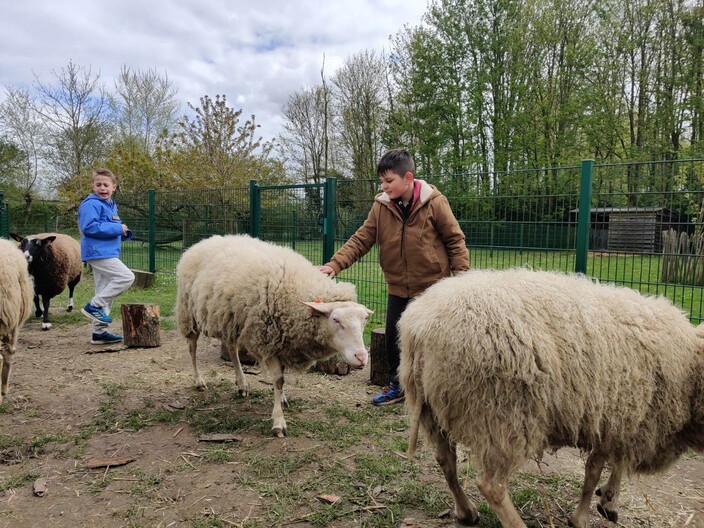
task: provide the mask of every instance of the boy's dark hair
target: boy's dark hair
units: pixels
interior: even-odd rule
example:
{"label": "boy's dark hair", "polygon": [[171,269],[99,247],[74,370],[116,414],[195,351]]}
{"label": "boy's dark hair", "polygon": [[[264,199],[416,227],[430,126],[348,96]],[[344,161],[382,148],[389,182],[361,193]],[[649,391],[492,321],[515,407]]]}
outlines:
{"label": "boy's dark hair", "polygon": [[391,171],[402,176],[409,172],[411,172],[415,178],[415,164],[413,158],[407,150],[403,149],[393,149],[386,152],[379,161],[377,168],[377,176],[382,177],[387,171]]}

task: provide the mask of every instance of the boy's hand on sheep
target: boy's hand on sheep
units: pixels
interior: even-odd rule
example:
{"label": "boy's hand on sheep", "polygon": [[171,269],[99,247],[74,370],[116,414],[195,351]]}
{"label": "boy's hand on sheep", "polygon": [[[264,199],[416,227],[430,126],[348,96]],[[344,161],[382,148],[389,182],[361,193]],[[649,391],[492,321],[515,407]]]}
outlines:
{"label": "boy's hand on sheep", "polygon": [[328,265],[324,265],[322,266],[318,266],[319,271],[327,275],[331,278],[334,278],[336,274],[335,269]]}

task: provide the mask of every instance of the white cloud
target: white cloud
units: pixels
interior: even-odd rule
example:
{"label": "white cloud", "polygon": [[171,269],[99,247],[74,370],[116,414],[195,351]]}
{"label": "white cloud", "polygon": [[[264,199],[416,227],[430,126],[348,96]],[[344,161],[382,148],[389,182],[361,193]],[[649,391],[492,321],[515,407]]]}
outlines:
{"label": "white cloud", "polygon": [[107,87],[112,90],[113,80],[123,65],[142,70],[153,68],[168,75],[178,90],[180,101],[196,104],[203,95],[225,94],[233,105],[242,108],[245,116],[255,114],[262,135],[268,140],[280,131],[282,107],[290,94],[306,85],[318,85],[324,55],[326,75],[330,76],[351,55],[365,49],[389,49],[389,36],[401,31],[405,24],[418,25],[426,8],[426,0],[330,0],[323,2],[308,0],[191,0],[103,0],[20,0],[0,4],[0,79],[5,86],[31,86],[36,74],[44,84],[53,82],[52,71],[59,71],[71,60],[80,66],[99,72]]}

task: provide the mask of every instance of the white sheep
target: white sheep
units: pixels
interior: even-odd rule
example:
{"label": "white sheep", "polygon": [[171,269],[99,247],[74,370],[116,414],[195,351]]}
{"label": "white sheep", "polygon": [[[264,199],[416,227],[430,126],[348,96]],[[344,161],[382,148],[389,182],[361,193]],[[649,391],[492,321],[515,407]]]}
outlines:
{"label": "white sheep", "polygon": [[[64,291],[68,285],[69,291],[69,299],[66,311],[71,312],[73,308],[73,295],[75,287],[81,279],[82,269],[81,253],[79,243],[69,235],[54,233],[42,233],[24,237],[11,232],[11,237],[20,242],[20,249],[24,254],[27,261],[28,269],[34,280],[34,292],[35,316],[40,318],[43,314],[42,330],[48,330],[52,326],[49,320],[49,312],[50,300]],[[41,295],[43,310],[38,302]]]}
{"label": "white sheep", "polygon": [[248,386],[239,361],[238,350],[244,346],[270,374],[274,385],[273,434],[280,437],[286,435],[286,424],[281,405],[286,402],[283,390],[285,368],[303,370],[315,362],[339,353],[353,366],[362,367],[367,363],[368,353],[363,341],[363,330],[371,311],[357,302],[354,286],[348,283],[337,283],[323,274],[304,257],[292,250],[243,235],[235,236],[213,236],[189,248],[183,255],[177,267],[178,285],[176,315],[180,331],[187,338],[193,366],[196,386],[204,388],[206,384],[198,370],[196,359],[197,340],[200,334],[217,338],[227,347],[236,372],[237,386],[242,395],[248,395]]}
{"label": "white sheep", "polygon": [[683,312],[664,298],[643,296],[631,289],[597,284],[582,276],[516,269],[501,271],[473,271],[438,282],[409,305],[399,322],[401,354],[400,381],[404,388],[411,425],[409,455],[415,450],[419,423],[436,449],[436,456],[453,496],[458,520],[469,525],[478,522],[477,510],[462,491],[456,475],[456,444],[467,446],[482,471],[476,484],[505,527],[525,528],[507,493],[510,475],[529,458],[540,457],[544,450],[573,445],[588,454],[581,500],[569,520],[572,527],[587,528],[590,502],[605,464],[612,470],[608,483],[598,491],[598,511],[610,520],[616,521],[621,476],[631,473],[651,473],[664,470],[689,448],[704,450],[704,325],[693,327]]}
{"label": "white sheep", "polygon": [[4,239],[0,239],[0,381],[0,404],[8,390],[9,380],[12,364],[13,355],[16,350],[19,329],[29,316],[31,312],[31,301],[33,293],[33,285],[27,269],[27,264],[21,253],[13,243]]}

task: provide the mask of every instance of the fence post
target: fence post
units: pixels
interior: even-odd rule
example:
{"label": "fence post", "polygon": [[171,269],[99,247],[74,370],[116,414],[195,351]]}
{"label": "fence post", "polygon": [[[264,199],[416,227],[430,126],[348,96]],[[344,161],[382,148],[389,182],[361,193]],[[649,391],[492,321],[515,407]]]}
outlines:
{"label": "fence post", "polygon": [[591,210],[591,200],[594,160],[582,160],[581,167],[580,193],[578,209],[578,221],[576,239],[576,249],[575,272],[586,274],[587,270],[587,263],[589,240],[589,229]]}
{"label": "fence post", "polygon": [[323,204],[324,208],[323,225],[323,260],[322,264],[330,261],[334,253],[334,248],[336,232],[335,202],[336,190],[336,178],[326,178],[324,186],[324,197]]}
{"label": "fence post", "polygon": [[0,189],[0,237],[2,238],[9,239],[9,213],[7,204],[5,202],[4,196],[4,192]]}
{"label": "fence post", "polygon": [[261,233],[261,214],[260,191],[255,180],[251,179],[249,189],[250,197],[250,236],[257,238],[259,238]]}
{"label": "fence post", "polygon": [[153,189],[148,189],[148,203],[149,211],[148,216],[148,235],[149,257],[149,272],[154,273],[156,270],[156,255],[155,212],[155,199],[156,191]]}

